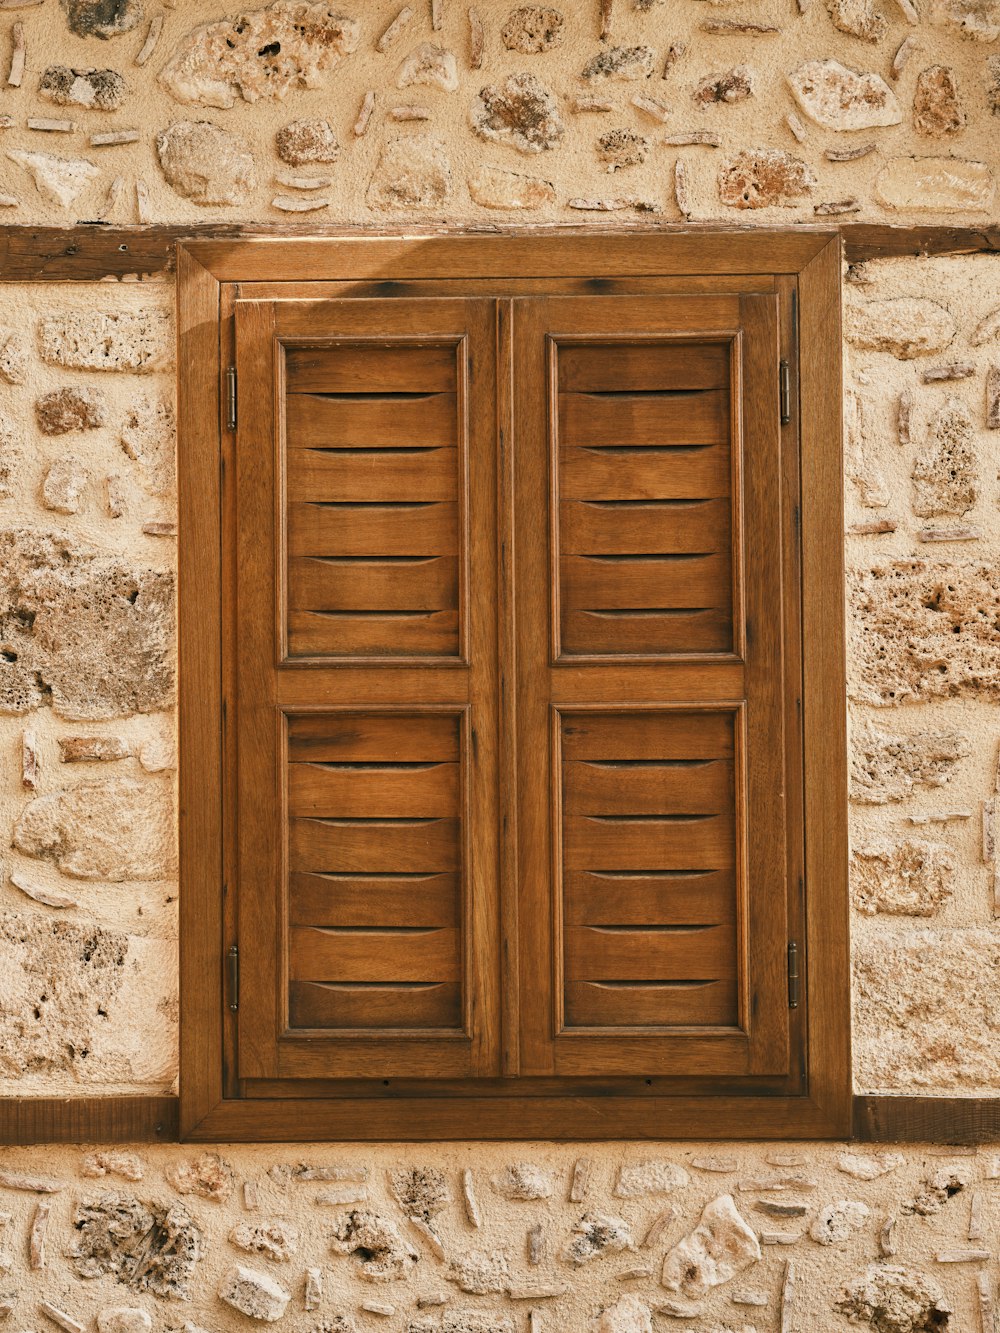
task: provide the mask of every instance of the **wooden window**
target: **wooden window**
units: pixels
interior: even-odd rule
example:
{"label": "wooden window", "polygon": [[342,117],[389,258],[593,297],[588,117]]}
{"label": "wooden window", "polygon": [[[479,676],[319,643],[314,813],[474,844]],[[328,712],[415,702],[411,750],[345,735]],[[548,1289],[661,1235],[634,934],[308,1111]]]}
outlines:
{"label": "wooden window", "polygon": [[[734,1114],[756,1134],[843,1134],[849,1127],[840,510],[837,247],[826,233],[715,244],[666,236],[456,239],[417,243],[347,240],[247,243],[220,255],[198,242],[182,253],[182,531],[200,557],[182,570],[184,977],[182,1128],[193,1137],[484,1137],[731,1134]],[[203,394],[212,374],[222,427],[206,431]],[[220,473],[207,490],[206,437]]]}

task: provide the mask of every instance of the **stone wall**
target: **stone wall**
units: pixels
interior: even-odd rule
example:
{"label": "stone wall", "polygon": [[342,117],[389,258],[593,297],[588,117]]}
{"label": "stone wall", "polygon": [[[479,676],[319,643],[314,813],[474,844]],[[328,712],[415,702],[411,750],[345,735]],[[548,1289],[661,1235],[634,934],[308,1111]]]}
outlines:
{"label": "stone wall", "polygon": [[[995,220],[996,114],[1000,113],[1000,0],[577,0],[553,8],[452,0],[280,3],[241,15],[217,0],[4,0],[0,5],[0,221],[12,223],[203,221],[403,225],[633,221],[638,216],[777,223],[833,218],[972,224]],[[674,1322],[710,1333],[823,1333],[858,1321],[884,1333],[947,1328],[994,1333],[992,1248],[1000,1227],[996,1152],[860,1153],[835,1145],[720,1146],[245,1148],[202,1159],[181,1148],[8,1151],[0,1164],[0,1312],[16,1330],[55,1324],[107,1333],[247,1327],[247,1312],[308,1333],[585,1333],[650,1333]],[[169,282],[3,287],[0,351],[0,1093],[13,1096],[170,1091],[176,1080],[174,749],[172,291]],[[1000,1094],[996,815],[999,724],[1000,258],[871,262],[846,273],[852,872],[856,1087],[865,1093]]]}

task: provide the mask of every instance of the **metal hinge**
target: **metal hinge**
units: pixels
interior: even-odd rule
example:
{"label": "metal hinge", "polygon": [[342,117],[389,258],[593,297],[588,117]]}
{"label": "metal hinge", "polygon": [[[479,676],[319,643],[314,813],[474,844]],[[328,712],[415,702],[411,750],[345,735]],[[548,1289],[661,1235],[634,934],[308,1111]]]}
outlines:
{"label": "metal hinge", "polygon": [[235,431],[237,426],[237,374],[235,365],[231,365],[227,368],[225,376],[226,384],[226,428],[230,431]]}
{"label": "metal hinge", "polygon": [[800,999],[800,981],[798,951],[798,945],[796,941],[791,941],[788,945],[787,953],[788,975],[788,1001],[790,1010],[798,1008]]}
{"label": "metal hinge", "polygon": [[235,1013],[239,1007],[239,953],[237,944],[232,944],[226,954],[226,965],[228,982],[229,1002],[229,1008]]}
{"label": "metal hinge", "polygon": [[782,425],[788,424],[791,420],[791,391],[790,368],[787,360],[781,359],[779,363],[780,420]]}

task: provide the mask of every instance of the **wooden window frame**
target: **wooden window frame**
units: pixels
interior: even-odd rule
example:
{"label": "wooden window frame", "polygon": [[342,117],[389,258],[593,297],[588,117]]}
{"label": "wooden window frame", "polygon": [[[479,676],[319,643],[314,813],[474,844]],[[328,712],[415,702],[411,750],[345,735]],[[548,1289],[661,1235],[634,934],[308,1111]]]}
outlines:
{"label": "wooden window frame", "polygon": [[[179,447],[181,1087],[180,1137],[203,1141],[730,1137],[735,1123],[745,1138],[834,1137],[851,1133],[849,940],[846,882],[847,833],[840,348],[841,246],[836,230],[719,233],[683,231],[623,235],[596,232],[541,235],[366,236],[192,241],[178,245]],[[224,848],[223,599],[227,571],[222,567],[223,473],[232,436],[225,430],[222,384],[232,333],[224,311],[223,284],[297,282],[342,278],[372,283],[455,278],[478,280],[669,278],[703,275],[782,275],[793,280],[798,295],[800,352],[796,398],[811,404],[801,427],[802,622],[806,656],[802,697],[808,901],[806,991],[824,1002],[807,1006],[808,1095],[799,1097],[617,1095],[610,1099],[597,1092],[549,1097],[428,1096],[419,1100],[367,1096],[242,1099],[224,1060],[229,1013],[224,1006]]]}

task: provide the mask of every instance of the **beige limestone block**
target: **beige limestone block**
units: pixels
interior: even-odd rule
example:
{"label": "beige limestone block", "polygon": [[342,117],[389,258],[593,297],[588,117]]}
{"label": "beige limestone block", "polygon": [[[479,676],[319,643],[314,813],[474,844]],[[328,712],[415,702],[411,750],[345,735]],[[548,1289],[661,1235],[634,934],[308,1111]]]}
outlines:
{"label": "beige limestone block", "polygon": [[850,793],[852,799],[864,804],[882,804],[905,800],[918,787],[941,787],[952,779],[956,765],[972,753],[971,743],[965,734],[955,731],[925,730],[911,734],[891,732],[869,724],[853,728],[851,736]]}
{"label": "beige limestone block", "polygon": [[896,157],[889,160],[876,178],[876,192],[882,203],[889,207],[902,210],[969,211],[978,212],[992,208],[995,191],[995,182],[992,170],[985,162],[940,156],[936,157]]}
{"label": "beige limestone block", "polygon": [[561,12],[551,7],[530,5],[511,10],[500,31],[501,40],[507,49],[523,55],[536,54],[552,50],[563,42],[565,35],[565,21]]}
{"label": "beige limestone block", "polygon": [[848,341],[861,348],[888,352],[903,360],[939,352],[950,344],[956,333],[956,323],[949,310],[933,298],[914,295],[862,302],[847,301],[845,311],[845,333]]}
{"label": "beige limestone block", "polygon": [[420,209],[433,209],[449,199],[453,189],[451,165],[444,140],[422,136],[391,139],[382,145],[381,154],[368,188],[367,199],[369,206],[381,211]]}
{"label": "beige limestone block", "polygon": [[757,1236],[741,1216],[731,1195],[722,1194],[706,1204],[697,1225],[666,1254],[660,1283],[668,1290],[682,1295],[689,1300],[702,1300],[715,1287],[725,1284],[760,1260],[761,1252]]}
{"label": "beige limestone block", "polygon": [[564,129],[557,100],[551,91],[530,72],[508,76],[502,83],[487,85],[481,89],[472,106],[471,121],[473,130],[485,139],[508,145],[525,154],[532,154],[554,148],[564,136]]}
{"label": "beige limestone block", "polygon": [[858,910],[868,915],[883,914],[930,917],[951,899],[955,889],[956,861],[952,849],[946,844],[887,838],[854,847],[851,854],[850,877],[853,901]]}
{"label": "beige limestone block", "polygon": [[86,159],[67,158],[47,153],[22,150],[8,151],[7,156],[13,161],[19,163],[31,176],[38,192],[43,198],[64,208],[70,207],[94,179],[100,176],[100,170],[95,164]]}
{"label": "beige limestone block", "polygon": [[902,112],[894,93],[877,73],[859,71],[828,58],[811,60],[799,66],[787,76],[789,86],[803,112],[817,124],[839,131],[852,131],[899,124],[902,119]]}
{"label": "beige limestone block", "polygon": [[156,139],[158,161],[168,184],[178,193],[203,206],[244,202],[256,182],[254,160],[244,138],[208,122],[177,121],[159,132]]}
{"label": "beige limestone block", "polygon": [[469,176],[468,185],[470,196],[480,206],[495,209],[533,210],[555,201],[555,190],[552,183],[541,178],[504,170],[484,164],[475,169]]}
{"label": "beige limestone block", "polygon": [[43,360],[52,364],[82,370],[150,372],[171,369],[174,357],[173,322],[166,313],[153,310],[131,312],[111,310],[72,310],[42,319],[38,325],[39,350]]}

